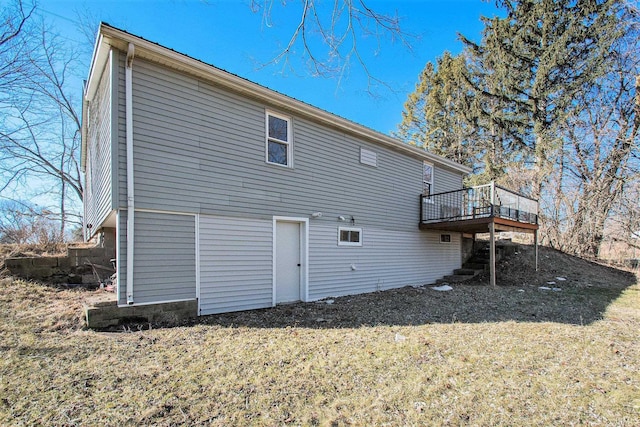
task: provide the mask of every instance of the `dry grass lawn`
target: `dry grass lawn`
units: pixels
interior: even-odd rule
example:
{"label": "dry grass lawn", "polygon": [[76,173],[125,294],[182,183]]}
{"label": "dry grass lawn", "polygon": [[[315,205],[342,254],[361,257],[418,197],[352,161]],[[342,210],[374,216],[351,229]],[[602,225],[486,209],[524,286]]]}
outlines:
{"label": "dry grass lawn", "polygon": [[564,262],[576,264],[585,275],[563,283],[561,292],[539,291],[538,286],[550,277],[529,277],[530,283],[515,283],[493,289],[478,285],[455,286],[454,291],[438,293],[427,287],[383,292],[369,296],[337,298],[333,304],[311,303],[259,311],[201,318],[197,323],[160,329],[154,325],[131,326],[118,332],[96,332],[82,328],[81,305],[89,291],[67,290],[5,278],[0,280],[0,425],[216,425],[315,425],[398,426],[449,425],[492,426],[537,425],[639,426],[640,422],[640,288],[633,277],[594,264],[590,270],[568,257]]}

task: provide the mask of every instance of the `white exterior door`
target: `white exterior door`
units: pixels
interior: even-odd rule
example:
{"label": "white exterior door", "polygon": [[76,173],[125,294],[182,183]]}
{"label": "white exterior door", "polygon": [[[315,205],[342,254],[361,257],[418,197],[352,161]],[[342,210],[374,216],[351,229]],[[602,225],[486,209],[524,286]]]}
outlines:
{"label": "white exterior door", "polygon": [[276,235],[275,242],[276,246],[275,255],[275,303],[293,302],[301,300],[301,236],[300,223],[294,222],[276,221]]}

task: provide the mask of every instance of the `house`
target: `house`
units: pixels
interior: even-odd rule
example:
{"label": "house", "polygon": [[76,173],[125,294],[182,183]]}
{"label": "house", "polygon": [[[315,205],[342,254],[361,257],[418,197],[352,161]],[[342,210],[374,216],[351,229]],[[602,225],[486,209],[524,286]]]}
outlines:
{"label": "house", "polygon": [[[200,315],[268,307],[292,301],[312,301],[328,297],[370,292],[404,286],[429,284],[461,266],[461,230],[444,231],[418,225],[424,223],[424,206],[433,204],[430,195],[460,191],[467,168],[172,50],[105,24],[101,24],[84,93],[82,140],[82,167],[87,181],[84,200],[86,240],[100,233],[116,234],[117,302],[120,307],[171,303],[186,304]],[[439,210],[448,215],[461,214],[460,208],[450,206]]]}

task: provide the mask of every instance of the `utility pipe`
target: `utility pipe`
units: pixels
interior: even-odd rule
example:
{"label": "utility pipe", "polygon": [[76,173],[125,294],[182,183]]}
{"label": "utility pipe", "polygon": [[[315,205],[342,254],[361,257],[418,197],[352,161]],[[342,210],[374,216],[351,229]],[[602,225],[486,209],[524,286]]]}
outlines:
{"label": "utility pipe", "polygon": [[127,182],[127,229],[126,233],[127,241],[126,291],[127,304],[132,305],[134,301],[133,295],[134,285],[133,281],[134,273],[134,181],[133,142],[133,119],[132,96],[132,66],[135,53],[135,48],[133,43],[129,43],[126,60],[125,77],[125,104],[126,126],[126,160]]}

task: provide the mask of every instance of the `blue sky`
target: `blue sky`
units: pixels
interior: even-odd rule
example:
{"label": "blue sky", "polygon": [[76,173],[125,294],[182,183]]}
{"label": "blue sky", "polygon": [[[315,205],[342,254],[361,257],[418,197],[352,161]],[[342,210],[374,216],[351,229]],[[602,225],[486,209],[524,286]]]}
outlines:
{"label": "blue sky", "polygon": [[[473,39],[479,39],[482,26],[479,15],[492,16],[499,13],[493,4],[477,0],[436,0],[368,1],[367,5],[378,12],[398,14],[405,32],[416,35],[411,52],[398,43],[384,42],[379,46],[371,36],[361,40],[361,52],[372,75],[386,82],[393,90],[382,87],[374,90],[376,96],[369,95],[366,76],[355,63],[341,80],[309,76],[303,57],[295,55],[290,67],[279,65],[262,66],[274,57],[287,42],[299,20],[301,0],[290,0],[282,7],[283,0],[273,0],[272,19],[267,25],[261,12],[252,13],[249,0],[172,0],[154,1],[132,0],[103,0],[99,1],[41,0],[39,5],[42,15],[69,39],[83,42],[89,52],[89,43],[78,29],[77,23],[89,17],[96,27],[100,20],[268,87],[384,133],[394,131],[400,121],[404,103],[408,95],[414,88],[420,72],[428,61],[433,61],[446,50],[456,53],[462,48],[456,34],[460,32]],[[319,0],[320,7],[330,7],[333,0]]]}

